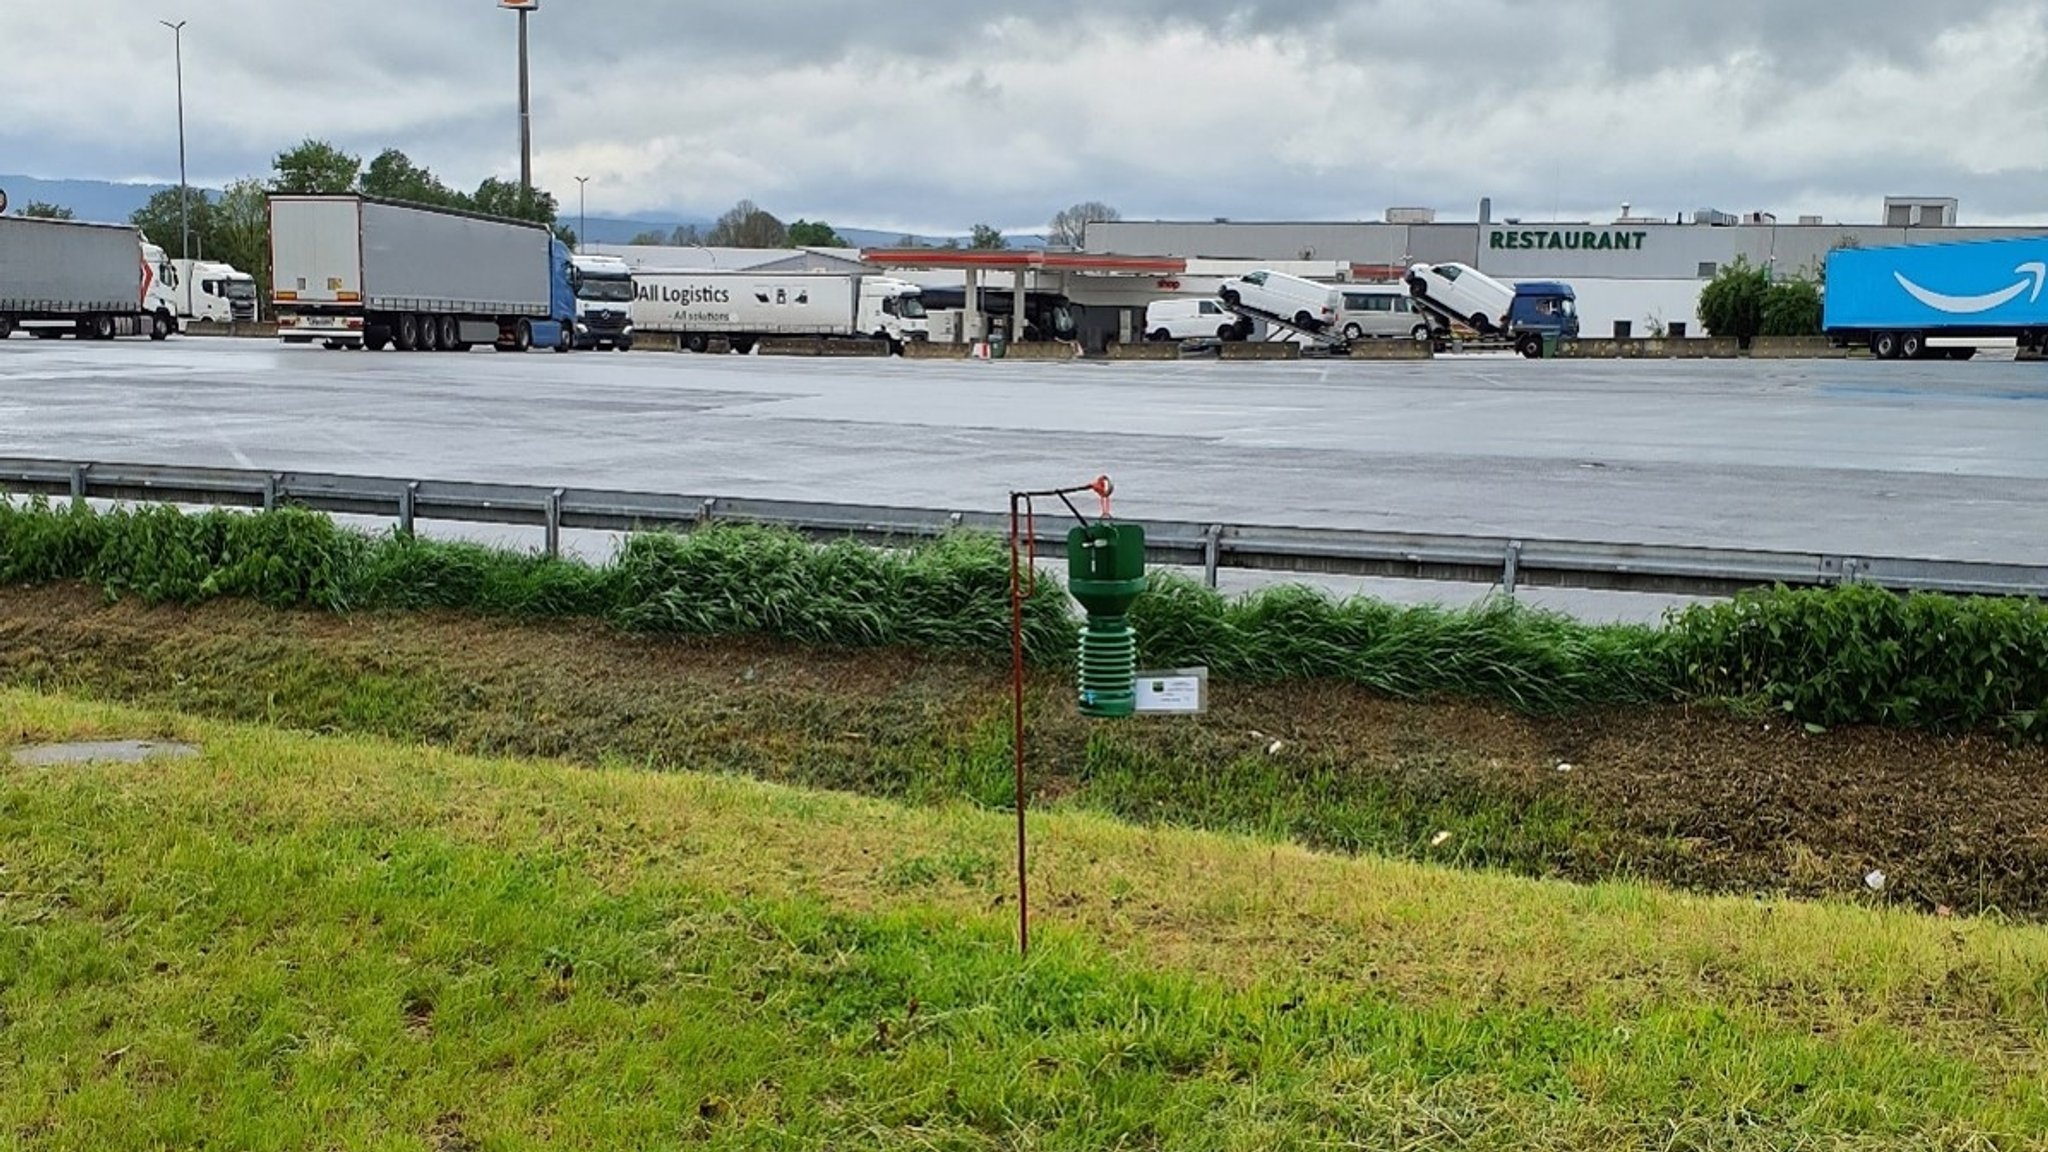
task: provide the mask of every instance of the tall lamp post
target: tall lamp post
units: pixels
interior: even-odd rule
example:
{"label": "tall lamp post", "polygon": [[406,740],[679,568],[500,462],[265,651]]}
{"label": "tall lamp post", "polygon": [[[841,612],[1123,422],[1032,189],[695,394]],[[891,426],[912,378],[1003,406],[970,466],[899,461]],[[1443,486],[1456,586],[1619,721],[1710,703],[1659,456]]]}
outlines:
{"label": "tall lamp post", "polygon": [[531,133],[528,24],[530,14],[539,8],[541,0],[499,0],[501,8],[515,10],[518,15],[518,70],[522,198],[525,204],[530,205],[532,196]]}
{"label": "tall lamp post", "polygon": [[578,242],[577,249],[579,253],[587,251],[587,216],[585,190],[590,177],[577,175],[575,179],[579,186],[579,225],[577,233]]}
{"label": "tall lamp post", "polygon": [[186,146],[182,88],[182,30],[187,22],[182,20],[175,22],[160,20],[159,23],[173,31],[177,81],[177,105],[179,144],[181,237],[180,257],[191,259],[191,242],[189,222],[189,186],[187,177]]}

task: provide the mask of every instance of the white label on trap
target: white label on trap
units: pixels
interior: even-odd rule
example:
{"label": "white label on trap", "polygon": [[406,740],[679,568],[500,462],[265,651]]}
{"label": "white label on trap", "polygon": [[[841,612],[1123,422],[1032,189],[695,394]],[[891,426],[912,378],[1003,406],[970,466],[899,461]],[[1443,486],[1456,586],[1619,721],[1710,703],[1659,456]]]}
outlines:
{"label": "white label on trap", "polygon": [[1136,711],[1141,714],[1198,714],[1206,711],[1208,670],[1203,668],[1151,672],[1139,671],[1136,678]]}

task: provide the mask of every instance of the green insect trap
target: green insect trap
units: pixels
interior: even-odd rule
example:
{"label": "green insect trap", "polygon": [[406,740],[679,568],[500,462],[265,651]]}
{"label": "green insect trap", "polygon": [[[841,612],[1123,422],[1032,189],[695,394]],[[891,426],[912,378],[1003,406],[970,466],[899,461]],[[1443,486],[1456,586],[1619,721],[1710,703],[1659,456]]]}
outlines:
{"label": "green insect trap", "polygon": [[1142,525],[1113,523],[1104,520],[1077,526],[1068,533],[1068,591],[1087,613],[1079,644],[1079,708],[1084,716],[1107,719],[1132,716],[1136,710],[1136,634],[1128,619],[1133,604],[1145,589],[1145,535]]}

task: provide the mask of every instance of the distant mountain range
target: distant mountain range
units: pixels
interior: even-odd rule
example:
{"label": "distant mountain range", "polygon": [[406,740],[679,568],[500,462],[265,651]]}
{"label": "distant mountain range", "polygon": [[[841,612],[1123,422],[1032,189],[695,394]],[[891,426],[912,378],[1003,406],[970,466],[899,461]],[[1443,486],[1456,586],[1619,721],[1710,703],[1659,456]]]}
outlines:
{"label": "distant mountain range", "polygon": [[[0,173],[0,190],[5,192],[12,213],[36,200],[69,207],[79,220],[125,222],[155,194],[176,185],[85,180],[55,180]],[[672,232],[677,226],[694,226],[701,232],[709,230],[714,220],[707,216],[651,214],[641,219],[592,214],[586,219],[589,243],[626,244],[642,233],[653,230]],[[888,247],[897,245],[905,234],[895,231],[843,227],[835,230],[853,247]],[[1014,235],[1009,238],[1012,248],[1043,248],[1043,236]],[[919,236],[912,237],[917,244],[942,245],[949,239],[965,245],[966,236]],[[574,227],[577,222],[573,208],[562,214],[563,222]],[[217,196],[219,189],[194,189]]]}

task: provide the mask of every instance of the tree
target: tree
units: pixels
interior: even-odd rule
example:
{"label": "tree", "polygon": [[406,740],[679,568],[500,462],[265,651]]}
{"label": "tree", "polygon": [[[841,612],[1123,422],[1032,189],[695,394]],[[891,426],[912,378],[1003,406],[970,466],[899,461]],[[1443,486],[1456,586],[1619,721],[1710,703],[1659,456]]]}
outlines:
{"label": "tree", "polygon": [[23,208],[18,210],[17,215],[29,218],[68,220],[75,219],[73,210],[68,207],[42,201],[31,201]]}
{"label": "tree", "polygon": [[1711,335],[1725,337],[1735,337],[1744,347],[1763,330],[1764,301],[1771,288],[1770,278],[1766,270],[1750,263],[1746,256],[1738,256],[1735,260],[1724,266],[1701,292],[1699,310],[1701,321]]}
{"label": "tree", "polygon": [[187,218],[181,211],[181,188],[166,188],[155,193],[131,217],[130,222],[152,242],[162,247],[171,259],[196,258],[203,253],[213,253],[214,247],[210,240],[213,229],[213,206],[204,192],[196,189],[189,193],[189,231],[193,242],[192,251],[186,251],[184,245]]}
{"label": "tree", "polygon": [[708,236],[708,245],[718,247],[755,248],[780,248],[788,244],[788,233],[781,221],[749,200],[742,199],[716,221]]}
{"label": "tree", "polygon": [[448,187],[428,169],[414,163],[402,150],[386,149],[371,161],[360,176],[360,190],[367,195],[422,204],[445,206],[459,206],[468,198]]}
{"label": "tree", "polygon": [[324,141],[308,138],[296,147],[275,156],[272,189],[277,192],[307,194],[339,194],[355,190],[361,168],[360,157],[345,152]]}
{"label": "tree", "polygon": [[896,247],[906,249],[924,246],[923,242],[915,235],[905,234],[897,238]]}
{"label": "tree", "polygon": [[830,225],[821,221],[813,222],[800,219],[789,225],[787,232],[787,243],[793,247],[813,247],[844,248],[850,246]]}
{"label": "tree", "polygon": [[704,245],[703,235],[695,224],[676,226],[670,236],[668,243],[673,246],[682,247],[700,247]]}
{"label": "tree", "polygon": [[580,242],[577,231],[565,223],[558,223],[552,226],[552,232],[561,243],[573,251],[580,247]]}
{"label": "tree", "polygon": [[999,228],[985,224],[977,224],[972,227],[968,246],[973,249],[988,250],[999,250],[1008,248],[1007,240]]}
{"label": "tree", "polygon": [[553,225],[558,220],[558,204],[553,194],[538,188],[529,191],[517,183],[492,177],[484,180],[470,198],[467,206],[480,213]]}
{"label": "tree", "polygon": [[1111,205],[1097,201],[1088,201],[1075,204],[1055,215],[1049,225],[1047,244],[1052,247],[1078,249],[1083,246],[1086,225],[1093,222],[1111,222],[1121,220],[1121,213]]}
{"label": "tree", "polygon": [[640,231],[630,239],[629,244],[633,246],[663,246],[669,244],[669,233],[659,229]]}
{"label": "tree", "polygon": [[222,261],[253,276],[257,285],[259,309],[266,308],[270,285],[270,245],[268,203],[262,182],[252,177],[231,183],[209,208],[205,252],[209,258]]}

